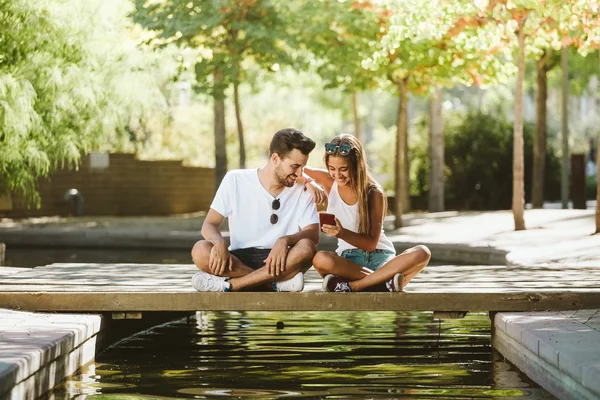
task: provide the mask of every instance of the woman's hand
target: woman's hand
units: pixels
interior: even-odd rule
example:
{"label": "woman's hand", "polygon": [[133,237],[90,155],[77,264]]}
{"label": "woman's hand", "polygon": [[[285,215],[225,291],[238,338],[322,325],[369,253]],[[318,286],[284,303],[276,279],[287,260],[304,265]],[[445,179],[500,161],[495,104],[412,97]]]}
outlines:
{"label": "woman's hand", "polygon": [[306,190],[310,192],[313,196],[313,197],[315,204],[319,205],[323,205],[326,203],[327,199],[327,195],[324,189],[314,181],[312,181],[305,185],[304,191],[305,190],[306,192]]}
{"label": "woman's hand", "polygon": [[328,225],[326,224],[322,225],[322,231],[327,234],[334,237],[339,238],[342,236],[344,229],[339,221],[336,217],[335,220],[336,225]]}

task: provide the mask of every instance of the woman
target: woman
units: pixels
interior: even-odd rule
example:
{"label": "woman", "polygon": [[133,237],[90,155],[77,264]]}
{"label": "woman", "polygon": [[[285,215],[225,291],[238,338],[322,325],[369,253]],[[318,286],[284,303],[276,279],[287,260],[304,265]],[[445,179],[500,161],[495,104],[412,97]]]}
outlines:
{"label": "woman", "polygon": [[313,266],[323,278],[323,289],[332,292],[348,292],[374,290],[402,291],[405,285],[427,265],[431,255],[427,247],[420,245],[407,250],[401,254],[396,256],[393,244],[385,235],[383,225],[387,204],[383,188],[369,175],[362,143],[350,134],[337,135],[330,143],[325,144],[325,164],[328,170],[305,168],[305,173],[323,187],[328,196],[327,212],[335,215],[335,225],[322,225],[322,231],[339,239],[336,252],[318,251],[313,260]]}

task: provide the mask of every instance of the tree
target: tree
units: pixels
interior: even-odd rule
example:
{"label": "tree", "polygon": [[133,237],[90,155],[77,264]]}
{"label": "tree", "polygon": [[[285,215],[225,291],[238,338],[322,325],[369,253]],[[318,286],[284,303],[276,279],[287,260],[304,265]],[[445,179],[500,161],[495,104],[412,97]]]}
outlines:
{"label": "tree", "polygon": [[568,99],[569,95],[568,84],[568,48],[566,44],[561,48],[561,69],[562,73],[561,108],[561,129],[562,155],[561,178],[561,201],[563,210],[568,208],[569,190],[569,159],[569,142],[568,133],[569,129],[568,122]]}
{"label": "tree", "polygon": [[[476,37],[462,32],[470,25],[463,22],[463,14],[476,13],[476,7],[468,2],[423,2],[414,0],[402,2],[386,1],[378,2],[383,11],[379,11],[385,22],[385,34],[373,55],[366,63],[367,66],[386,76],[401,96],[398,110],[396,172],[396,227],[402,226],[401,215],[408,207],[408,118],[406,106],[409,92],[424,93],[440,85],[449,86],[458,84],[479,85],[498,80],[512,70],[503,67],[495,54],[501,49],[495,42],[496,38],[490,34]],[[435,154],[443,154],[443,150],[436,149]],[[443,145],[443,141],[437,140],[436,146]],[[439,169],[443,164],[437,161],[436,165]],[[444,176],[438,171],[437,176]]]}
{"label": "tree", "polygon": [[596,228],[595,232],[596,234],[600,233],[600,133],[596,141],[597,145],[596,155],[597,175],[596,174],[597,184],[596,210],[595,213],[595,222]]}
{"label": "tree", "polygon": [[444,157],[444,143],[442,114],[443,88],[439,87],[435,88],[431,97],[430,108],[430,133],[429,148],[430,164],[429,187],[428,212],[439,212],[444,211],[444,168],[445,164]]}
{"label": "tree", "polygon": [[[23,195],[28,202],[39,205],[40,199],[36,191],[37,178],[46,176],[60,166],[76,167],[81,155],[99,146],[107,137],[126,125],[131,114],[150,108],[161,101],[160,91],[151,83],[146,74],[148,59],[143,51],[132,48],[133,40],[128,35],[127,17],[128,7],[124,2],[95,0],[84,3],[73,0],[58,2],[43,0],[0,0],[0,106],[0,193],[16,192]],[[136,85],[143,86],[145,93],[135,93],[130,89]]]}
{"label": "tree", "polygon": [[570,42],[569,35],[579,29],[580,21],[586,21],[583,28],[586,33],[576,39],[585,47],[593,44],[596,36],[592,31],[598,26],[597,7],[592,1],[566,2],[559,0],[548,0],[541,2],[526,0],[483,0],[477,2],[477,11],[462,17],[463,24],[473,27],[473,35],[480,36],[487,32],[496,32],[505,44],[515,49],[515,62],[518,68],[517,78],[515,84],[515,106],[513,164],[513,216],[516,230],[525,229],[524,214],[524,186],[523,181],[524,171],[523,158],[522,107],[525,59],[528,54],[540,54],[549,48],[558,49]]}
{"label": "tree", "polygon": [[334,0],[327,0],[322,2],[304,2],[302,6],[297,13],[299,22],[304,28],[298,34],[303,47],[311,54],[311,66],[321,77],[325,82],[325,88],[341,88],[348,94],[354,129],[355,136],[360,138],[360,118],[358,114],[358,92],[377,86],[375,75],[362,67],[362,61],[370,55],[373,41],[377,39],[380,31],[379,20],[375,14],[362,7],[364,3],[359,1],[345,2]]}
{"label": "tree", "polygon": [[544,196],[545,162],[547,146],[547,121],[548,73],[557,63],[556,52],[550,48],[543,50],[541,55],[536,61],[536,84],[537,88],[536,103],[536,133],[534,137],[534,153],[532,173],[532,208],[543,208]]}
{"label": "tree", "polygon": [[[534,162],[532,178],[532,207],[537,208],[543,207],[544,186],[543,188],[544,176],[546,144],[546,123],[547,73],[558,64],[559,58],[557,48],[562,47],[560,58],[562,71],[562,88],[563,106],[561,111],[563,159],[561,175],[562,182],[561,193],[563,208],[567,207],[568,197],[568,166],[569,162],[568,137],[568,121],[567,121],[569,85],[579,88],[588,84],[590,76],[597,74],[597,66],[595,62],[583,61],[581,57],[597,46],[597,36],[595,32],[598,28],[598,20],[597,7],[593,2],[583,1],[568,7],[564,4],[553,12],[554,17],[549,19],[550,24],[532,32],[532,41],[539,46],[540,42],[555,46],[544,49],[542,45],[539,49],[533,48],[533,56],[538,56],[536,64],[538,95],[536,100],[537,130],[536,139],[534,145]],[[577,77],[569,80],[568,63],[577,62]],[[568,48],[575,48],[580,54],[572,54],[572,61],[568,62]]]}
{"label": "tree", "polygon": [[237,87],[244,79],[244,63],[254,62],[266,69],[275,69],[284,64],[294,65],[300,61],[291,50],[294,39],[287,19],[286,2],[276,2],[268,0],[170,0],[157,3],[149,0],[136,0],[136,12],[133,16],[135,22],[154,32],[155,36],[151,41],[152,45],[161,46],[170,43],[200,49],[201,56],[196,65],[197,91],[212,96],[214,104],[214,125],[216,184],[219,185],[227,170],[227,163],[225,117],[225,90],[233,83],[235,87],[236,116],[238,123],[238,134],[240,138],[240,163],[244,165],[243,132]]}

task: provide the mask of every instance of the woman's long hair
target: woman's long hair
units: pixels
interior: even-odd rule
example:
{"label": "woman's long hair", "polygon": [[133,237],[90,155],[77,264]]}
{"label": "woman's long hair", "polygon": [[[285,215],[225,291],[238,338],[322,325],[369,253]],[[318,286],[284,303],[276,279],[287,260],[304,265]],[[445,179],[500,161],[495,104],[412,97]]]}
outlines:
{"label": "woman's long hair", "polygon": [[366,160],[366,156],[361,142],[355,137],[349,134],[340,134],[332,139],[330,143],[337,145],[348,144],[352,147],[347,156],[341,156],[338,149],[335,153],[331,154],[325,153],[324,161],[327,167],[329,166],[329,156],[336,156],[346,157],[349,165],[350,179],[350,184],[356,192],[358,199],[358,208],[359,212],[358,217],[358,234],[368,234],[370,230],[371,220],[369,213],[369,195],[371,190],[375,190],[382,193],[384,201],[384,206],[382,224],[387,211],[387,201],[384,190],[378,182],[373,178],[369,172]]}

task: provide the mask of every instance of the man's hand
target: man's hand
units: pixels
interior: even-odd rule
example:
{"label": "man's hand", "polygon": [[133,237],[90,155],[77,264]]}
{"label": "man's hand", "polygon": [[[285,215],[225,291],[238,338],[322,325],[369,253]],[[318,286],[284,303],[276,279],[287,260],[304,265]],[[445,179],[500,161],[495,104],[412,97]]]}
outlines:
{"label": "man's hand", "polygon": [[309,191],[313,196],[313,197],[315,204],[319,205],[323,205],[326,203],[327,199],[327,195],[324,189],[314,181],[311,181],[311,182],[305,185],[305,190]]}
{"label": "man's hand", "polygon": [[218,241],[214,243],[210,253],[209,266],[209,271],[213,274],[218,276],[222,276],[226,270],[226,269],[230,271],[233,269],[233,260],[228,248],[226,241]]}
{"label": "man's hand", "polygon": [[265,261],[268,273],[272,276],[280,275],[285,271],[287,254],[288,252],[288,241],[286,237],[280,237],[275,243],[269,254],[269,255]]}
{"label": "man's hand", "polygon": [[340,222],[336,217],[335,219],[336,225],[331,225],[323,224],[321,228],[323,232],[334,237],[339,238],[342,234],[344,230]]}

